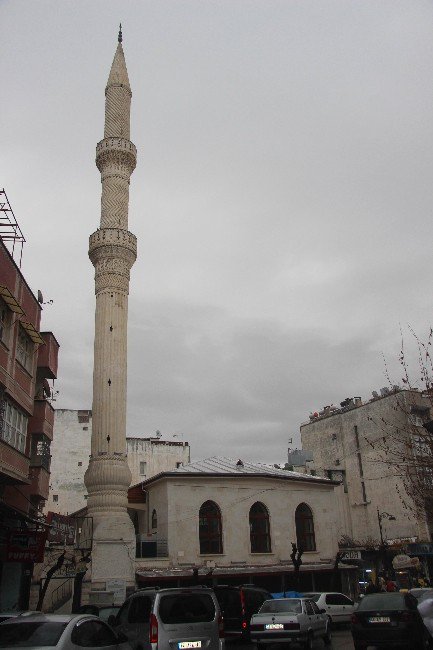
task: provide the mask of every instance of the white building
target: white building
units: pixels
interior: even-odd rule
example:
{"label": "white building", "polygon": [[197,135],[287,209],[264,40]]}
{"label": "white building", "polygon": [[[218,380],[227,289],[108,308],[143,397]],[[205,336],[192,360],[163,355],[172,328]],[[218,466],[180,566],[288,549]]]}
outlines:
{"label": "white building", "polygon": [[[138,531],[136,574],[138,584],[188,584],[195,571],[200,579],[211,572],[212,583],[235,584],[253,582],[274,591],[294,586],[294,568],[290,557],[293,541],[304,549],[300,576],[302,589],[327,589],[335,581],[334,562],[338,550],[337,517],[334,492],[335,483],[327,479],[300,474],[266,465],[217,457],[192,463],[147,479],[129,490],[128,497],[130,513]],[[349,592],[348,570],[340,566],[339,588]]]}
{"label": "white building", "polygon": [[[45,510],[65,514],[75,512],[86,505],[87,493],[84,483],[84,474],[87,467],[91,448],[92,420],[92,410],[82,410],[56,409],[54,420],[54,440],[51,446],[51,464],[50,491]],[[151,438],[127,437],[127,453],[128,465],[131,471],[133,485],[140,481],[162,472],[171,470],[190,461],[190,448],[188,442]]]}
{"label": "white building", "polygon": [[401,465],[402,454],[395,454],[395,446],[399,440],[404,441],[406,436],[416,435],[416,429],[431,419],[430,413],[431,399],[414,390],[394,390],[382,389],[381,395],[374,391],[372,400],[364,402],[359,397],[342,401],[340,408],[329,406],[311,415],[309,422],[301,425],[302,448],[313,453],[314,463],[309,463],[311,472],[341,481],[341,487],[336,491],[339,495],[339,538],[345,537],[356,542],[373,541],[378,545],[381,540],[422,541],[431,540],[426,518],[417,514],[410,497],[405,489]]}

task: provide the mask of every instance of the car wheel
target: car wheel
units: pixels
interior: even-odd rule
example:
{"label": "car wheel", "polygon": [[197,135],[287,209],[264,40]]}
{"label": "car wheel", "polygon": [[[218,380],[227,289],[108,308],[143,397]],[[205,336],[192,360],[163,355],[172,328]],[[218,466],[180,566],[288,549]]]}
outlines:
{"label": "car wheel", "polygon": [[306,640],[304,644],[304,650],[313,650],[314,648],[314,639],[312,633],[309,633]]}
{"label": "car wheel", "polygon": [[330,645],[332,641],[332,638],[331,625],[329,621],[326,626],[325,634],[323,638],[324,640],[325,645]]}

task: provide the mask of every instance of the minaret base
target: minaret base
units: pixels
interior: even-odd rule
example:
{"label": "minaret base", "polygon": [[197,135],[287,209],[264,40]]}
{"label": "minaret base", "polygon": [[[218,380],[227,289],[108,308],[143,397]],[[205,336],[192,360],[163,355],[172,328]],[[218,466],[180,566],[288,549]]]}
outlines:
{"label": "minaret base", "polygon": [[134,528],[128,513],[108,513],[99,517],[94,517],[94,525],[91,572],[91,589],[89,596],[89,603],[123,604],[128,590],[135,589],[135,564],[136,542]]}

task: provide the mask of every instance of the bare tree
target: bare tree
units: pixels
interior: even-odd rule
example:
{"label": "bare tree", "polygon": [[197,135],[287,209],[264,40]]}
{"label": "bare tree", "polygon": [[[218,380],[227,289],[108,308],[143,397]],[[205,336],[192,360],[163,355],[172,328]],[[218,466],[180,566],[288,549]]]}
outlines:
{"label": "bare tree", "polygon": [[[420,340],[414,331],[410,329],[417,348],[417,371],[415,380],[410,375],[403,337],[399,357],[402,374],[401,381],[405,389],[398,392],[394,386],[395,395],[394,416],[387,418],[380,416],[370,418],[377,432],[374,438],[365,436],[365,442],[376,451],[376,461],[382,463],[389,468],[400,481],[396,481],[396,490],[404,507],[419,516],[426,517],[429,524],[433,523],[433,366],[431,352],[433,333],[431,328],[426,342]],[[392,387],[387,365],[385,364],[387,378]]]}

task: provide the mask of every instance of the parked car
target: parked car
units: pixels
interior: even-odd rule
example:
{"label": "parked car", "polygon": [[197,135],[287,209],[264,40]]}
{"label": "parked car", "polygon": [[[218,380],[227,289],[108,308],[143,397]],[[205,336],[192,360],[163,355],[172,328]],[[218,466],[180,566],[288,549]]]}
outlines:
{"label": "parked car", "polygon": [[110,616],[115,615],[119,612],[120,606],[111,605],[111,606],[104,605],[100,605],[88,604],[80,607],[78,613],[86,614],[90,614],[98,617],[107,622]]}
{"label": "parked car", "polygon": [[433,598],[433,588],[429,588],[425,587],[426,588],[413,588],[409,590],[409,593],[413,595],[417,600],[418,604],[427,598]]}
{"label": "parked car", "polygon": [[150,588],[140,589],[129,597],[122,606],[116,616],[108,618],[115,630],[125,635],[134,650],[166,650],[170,648],[177,650],[184,650],[194,648],[202,648],[208,650],[225,650],[223,619],[217,599],[212,589],[198,586],[186,588]]}
{"label": "parked car", "polygon": [[303,594],[304,597],[313,600],[319,608],[325,610],[331,623],[350,623],[352,615],[356,608],[354,601],[343,594],[338,592],[308,592]]}
{"label": "parked car", "polygon": [[318,608],[314,601],[304,598],[285,598],[265,601],[257,614],[252,616],[250,629],[251,639],[257,646],[257,650],[274,643],[289,643],[294,642],[301,643],[306,650],[313,649],[315,638],[323,638],[326,645],[331,644],[331,625],[325,611]]}
{"label": "parked car", "polygon": [[231,638],[242,637],[249,640],[250,632],[250,621],[253,614],[257,613],[264,602],[269,599],[272,599],[272,595],[266,590],[253,585],[244,585],[238,586],[219,585],[213,587],[223,615],[225,634],[226,638]]}
{"label": "parked car", "polygon": [[116,634],[108,624],[93,616],[79,614],[69,615],[39,614],[15,617],[0,623],[0,648],[7,650],[14,650],[18,648],[27,648],[27,650],[44,650],[48,647],[53,650],[70,650],[76,647],[84,647],[88,650],[95,650],[104,646],[104,650],[130,650],[130,646],[123,635]]}
{"label": "parked car", "polygon": [[36,614],[40,613],[36,611],[35,612],[28,610],[24,610],[20,611],[12,610],[14,611],[10,611],[0,612],[0,623],[6,620],[20,616],[27,616],[32,614]]}
{"label": "parked car", "polygon": [[364,650],[371,645],[380,648],[388,646],[395,648],[404,648],[408,650],[417,650],[428,647],[428,633],[423,623],[422,618],[417,609],[417,600],[412,594],[398,592],[366,594],[359,604],[358,608],[352,615],[351,629],[355,650]]}

